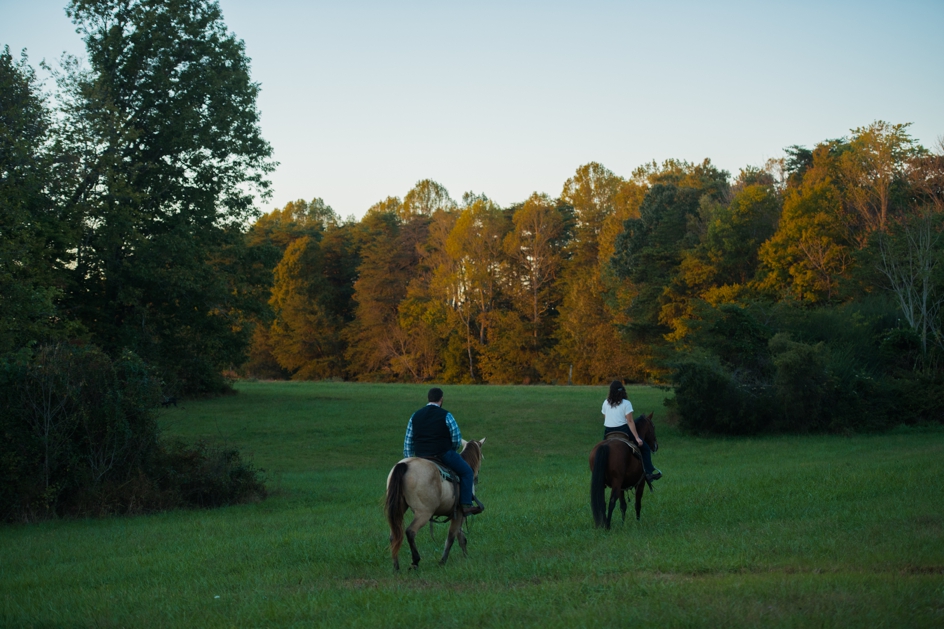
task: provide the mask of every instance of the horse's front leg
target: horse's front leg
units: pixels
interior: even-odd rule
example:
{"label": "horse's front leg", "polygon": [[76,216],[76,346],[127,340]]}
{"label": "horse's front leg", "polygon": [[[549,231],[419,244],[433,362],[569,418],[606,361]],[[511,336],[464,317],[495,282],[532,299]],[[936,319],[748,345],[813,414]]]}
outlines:
{"label": "horse's front leg", "polygon": [[619,493],[619,505],[621,512],[622,520],[625,524],[625,520],[627,508],[627,503],[625,497],[625,493],[622,489]]}
{"label": "horse's front leg", "polygon": [[464,517],[460,511],[452,521],[449,530],[442,557],[440,561],[440,565],[445,565],[449,555],[452,546],[457,537],[461,534],[460,546],[465,553],[465,549],[464,536],[461,532],[461,528],[464,520]]}

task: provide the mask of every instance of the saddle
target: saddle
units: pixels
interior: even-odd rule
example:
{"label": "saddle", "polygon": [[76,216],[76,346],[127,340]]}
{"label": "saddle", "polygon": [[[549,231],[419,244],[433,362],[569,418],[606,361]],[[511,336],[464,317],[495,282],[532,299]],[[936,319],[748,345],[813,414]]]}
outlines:
{"label": "saddle", "polygon": [[441,458],[437,456],[423,456],[416,458],[421,458],[429,461],[436,465],[440,473],[442,480],[455,484],[457,487],[456,491],[458,496],[458,486],[460,482],[460,478],[452,469],[445,465]]}
{"label": "saddle", "polygon": [[624,443],[629,446],[635,456],[642,462],[642,454],[638,445],[626,435],[620,432],[610,432],[605,437],[605,441],[619,441]]}

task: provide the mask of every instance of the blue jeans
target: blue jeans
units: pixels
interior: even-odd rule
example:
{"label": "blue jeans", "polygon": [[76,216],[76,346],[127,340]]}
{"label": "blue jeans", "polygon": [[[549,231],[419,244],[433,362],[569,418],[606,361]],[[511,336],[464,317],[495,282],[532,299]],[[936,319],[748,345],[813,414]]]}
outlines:
{"label": "blue jeans", "polygon": [[[647,443],[644,440],[642,446],[639,446],[642,456],[644,468],[646,474],[651,474],[655,469],[652,463],[651,456],[651,450]],[[620,432],[624,433],[630,437],[630,440],[635,440],[627,424],[623,426],[615,427],[605,427],[604,434],[604,440],[606,435],[612,432]]]}
{"label": "blue jeans", "polygon": [[473,504],[473,489],[474,475],[472,469],[456,451],[450,450],[443,454],[441,458],[445,464],[458,474],[460,478],[460,504],[465,505],[469,505]]}

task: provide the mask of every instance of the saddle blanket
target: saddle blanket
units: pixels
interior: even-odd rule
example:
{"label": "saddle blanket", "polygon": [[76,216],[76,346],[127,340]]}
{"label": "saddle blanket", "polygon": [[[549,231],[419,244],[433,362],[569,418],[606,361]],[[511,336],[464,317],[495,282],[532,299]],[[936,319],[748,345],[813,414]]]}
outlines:
{"label": "saddle blanket", "polygon": [[436,463],[440,473],[443,480],[453,483],[458,484],[460,483],[460,479],[456,473],[452,470],[438,463]]}

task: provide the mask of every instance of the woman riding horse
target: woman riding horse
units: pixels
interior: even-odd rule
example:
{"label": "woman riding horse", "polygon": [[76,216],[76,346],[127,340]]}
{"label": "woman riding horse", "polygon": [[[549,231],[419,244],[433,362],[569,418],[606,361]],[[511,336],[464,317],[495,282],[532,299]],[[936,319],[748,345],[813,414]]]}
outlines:
{"label": "woman riding horse", "polygon": [[[609,529],[615,505],[619,502],[624,522],[626,511],[625,490],[635,488],[636,493],[635,508],[637,521],[640,517],[642,494],[647,483],[652,487],[639,456],[633,449],[638,448],[631,438],[619,430],[607,434],[607,438],[592,449],[589,459],[591,474],[591,507],[595,525]],[[635,427],[638,435],[653,451],[659,450],[651,414],[637,420]],[[611,491],[608,511],[605,502],[605,487],[610,487]]]}
{"label": "woman riding horse", "polygon": [[633,407],[627,397],[626,391],[619,380],[611,382],[607,399],[603,401],[602,412],[605,418],[604,425],[604,440],[610,432],[621,432],[632,437],[639,447],[643,460],[647,481],[659,480],[663,474],[653,466],[651,458],[652,451],[647,443],[639,436],[633,416]]}

